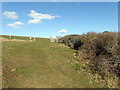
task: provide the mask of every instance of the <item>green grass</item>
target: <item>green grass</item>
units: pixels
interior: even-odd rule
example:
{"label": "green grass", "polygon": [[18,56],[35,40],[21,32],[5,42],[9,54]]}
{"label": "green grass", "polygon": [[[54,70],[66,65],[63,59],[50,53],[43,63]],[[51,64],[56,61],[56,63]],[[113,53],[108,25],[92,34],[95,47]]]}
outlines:
{"label": "green grass", "polygon": [[[3,42],[3,46],[2,50],[3,50],[2,54],[3,68],[3,87],[26,88],[69,88],[96,88],[101,87],[103,86],[98,83],[93,81],[94,82],[90,83],[90,79],[86,78],[85,77],[83,73],[78,73],[75,71],[75,67],[77,68],[80,66],[75,66],[74,67],[76,59],[74,56],[74,50],[67,48],[63,46],[60,46],[60,44],[50,42],[49,39],[39,39],[39,41],[37,42],[23,42],[5,41]],[[15,68],[17,70],[15,71],[11,72],[11,68]]]}

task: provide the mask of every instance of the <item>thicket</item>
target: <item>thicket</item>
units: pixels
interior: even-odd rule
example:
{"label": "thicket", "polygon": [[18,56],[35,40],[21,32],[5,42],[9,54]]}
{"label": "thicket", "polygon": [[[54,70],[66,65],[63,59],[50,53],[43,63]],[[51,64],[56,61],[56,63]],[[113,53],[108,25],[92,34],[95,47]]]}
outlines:
{"label": "thicket", "polygon": [[[87,65],[88,68],[85,69],[90,69],[90,71],[93,75],[97,75],[96,74],[100,76],[100,79],[102,79],[106,81],[106,85],[110,87],[120,87],[120,46],[119,48],[120,43],[120,39],[119,37],[120,33],[114,32],[108,32],[106,31],[102,33],[95,33],[93,32],[81,35],[69,35],[64,37],[60,39],[59,38],[59,42],[65,45],[71,47],[69,48],[76,49],[77,51],[77,56],[79,57],[78,60],[78,61],[82,60],[79,58],[83,57],[85,61],[86,60],[90,62]],[[112,81],[109,80],[111,79]]]}

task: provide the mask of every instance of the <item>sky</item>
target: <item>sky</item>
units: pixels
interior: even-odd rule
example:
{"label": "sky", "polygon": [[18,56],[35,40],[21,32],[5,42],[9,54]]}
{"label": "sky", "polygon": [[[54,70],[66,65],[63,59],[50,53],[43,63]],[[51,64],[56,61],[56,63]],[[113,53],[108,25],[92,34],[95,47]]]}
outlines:
{"label": "sky", "polygon": [[119,0],[0,0],[3,2],[119,2]]}
{"label": "sky", "polygon": [[72,34],[81,34],[89,32],[94,32],[113,31],[118,31],[118,3],[116,2],[3,2],[2,5],[2,34],[5,35],[27,36],[38,37],[42,37],[47,38],[51,36],[55,37],[56,36],[62,36]]}

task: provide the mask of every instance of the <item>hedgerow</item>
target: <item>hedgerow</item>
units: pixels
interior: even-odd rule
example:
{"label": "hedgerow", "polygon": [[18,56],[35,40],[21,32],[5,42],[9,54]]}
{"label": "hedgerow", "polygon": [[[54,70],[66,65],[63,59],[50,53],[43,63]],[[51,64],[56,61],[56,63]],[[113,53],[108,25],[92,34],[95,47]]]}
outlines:
{"label": "hedgerow", "polygon": [[[89,64],[87,66],[90,70],[90,72],[94,75],[98,74],[100,77],[102,79],[106,81],[106,85],[109,87],[120,87],[120,81],[119,83],[120,77],[120,52],[119,54],[120,49],[119,46],[120,42],[120,38],[118,37],[120,34],[120,33],[114,32],[108,32],[98,33],[92,32],[90,33],[89,33],[81,35],[69,35],[64,37],[60,39],[64,45],[71,47],[72,49],[76,49],[77,51],[77,56],[80,57],[84,57],[85,60],[89,60]],[[114,80],[110,81],[110,79],[111,78]],[[80,60],[82,59],[78,58],[80,62]],[[117,79],[117,83],[116,81]]]}

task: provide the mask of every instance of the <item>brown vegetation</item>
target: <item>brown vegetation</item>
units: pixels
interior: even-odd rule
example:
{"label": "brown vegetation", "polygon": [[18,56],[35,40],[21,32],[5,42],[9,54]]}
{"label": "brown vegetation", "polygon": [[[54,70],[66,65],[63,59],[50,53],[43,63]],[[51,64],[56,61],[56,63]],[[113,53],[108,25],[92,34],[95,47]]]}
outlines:
{"label": "brown vegetation", "polygon": [[82,63],[85,64],[82,62],[81,61],[81,57],[84,58],[84,62],[86,61],[89,62],[85,68],[84,69],[88,70],[94,76],[96,76],[96,74],[100,77],[98,78],[104,80],[107,86],[110,87],[120,87],[120,81],[119,83],[120,75],[120,55],[119,50],[120,50],[119,46],[120,38],[118,38],[118,35],[120,35],[116,32],[110,32],[96,33],[92,32],[90,33],[89,33],[81,35],[69,35],[64,37],[60,39],[64,44],[72,48],[77,50],[76,54],[78,58],[78,61]]}

